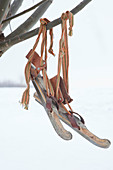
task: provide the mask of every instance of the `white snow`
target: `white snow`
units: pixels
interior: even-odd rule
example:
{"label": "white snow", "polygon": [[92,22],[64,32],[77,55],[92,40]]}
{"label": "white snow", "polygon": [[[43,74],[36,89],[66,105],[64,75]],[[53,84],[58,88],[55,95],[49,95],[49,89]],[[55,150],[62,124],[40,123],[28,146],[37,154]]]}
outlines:
{"label": "white snow", "polygon": [[[33,95],[34,90],[31,88],[31,93],[29,110],[27,111],[22,108],[19,102],[21,100],[21,96],[24,89],[18,88],[0,88],[0,170],[43,170],[47,169],[52,170],[91,170],[113,170],[113,149],[112,144],[109,149],[103,149],[95,146],[90,143],[66,125],[65,127],[72,132],[74,138],[70,141],[65,141],[60,138],[55,132],[43,108],[34,100]],[[72,96],[74,99],[72,106],[74,110],[80,113],[84,118],[86,122],[87,127],[94,133],[98,136],[102,138],[107,138],[113,141],[113,135],[112,131],[113,127],[113,89],[102,88],[98,89],[97,88],[93,89],[76,89],[71,92]]]}
{"label": "white snow", "polygon": [[[113,146],[111,145],[109,149],[105,149],[99,148],[93,145],[67,126],[64,126],[73,133],[73,139],[70,141],[63,141],[55,132],[44,109],[37,103],[35,101],[33,97],[33,89],[31,89],[31,98],[28,112],[22,108],[19,102],[21,100],[21,96],[24,89],[18,88],[0,88],[0,170],[113,170]],[[93,133],[102,138],[107,138],[113,141],[113,133],[112,131],[113,127],[113,46],[113,1],[111,0],[107,1],[99,0],[97,1],[93,1],[89,4],[80,12],[76,15],[74,20],[75,24],[73,31],[73,37],[69,38],[70,62],[70,83],[71,95],[74,100],[72,104],[72,108],[84,117],[87,126]],[[0,59],[0,82],[5,81],[24,82],[24,70],[26,62],[25,56],[32,47],[36,39],[36,36],[24,42],[14,46],[3,55]],[[57,0],[52,4],[43,17],[47,17],[51,21],[61,16],[61,13],[71,9],[81,2],[77,0],[64,1],[66,0]],[[54,28],[54,50],[56,57],[49,56],[49,67],[48,71],[50,78],[56,74],[57,66],[58,46],[61,32],[61,27],[59,26]],[[17,25],[25,21],[30,13],[11,22],[11,26],[13,30],[16,29]],[[24,3],[18,12],[28,8],[33,4],[32,0],[30,1],[24,1]],[[10,33],[9,26],[5,31],[5,36]],[[82,88],[84,87],[101,87],[96,89]],[[39,22],[33,27],[35,28],[39,26]],[[112,88],[100,88],[102,87],[112,87]],[[36,52],[40,52],[38,47]],[[38,1],[34,0],[34,4]],[[82,87],[80,89],[76,87]]]}

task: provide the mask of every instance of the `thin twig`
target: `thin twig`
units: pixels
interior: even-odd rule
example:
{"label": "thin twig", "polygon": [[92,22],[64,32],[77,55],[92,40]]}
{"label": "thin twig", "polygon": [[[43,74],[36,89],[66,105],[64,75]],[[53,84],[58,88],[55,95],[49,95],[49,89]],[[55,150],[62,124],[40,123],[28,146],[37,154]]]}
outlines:
{"label": "thin twig", "polygon": [[8,12],[9,5],[11,1],[12,0],[7,0],[3,1],[5,0],[0,0],[0,26],[2,21],[4,18],[5,18]]}
{"label": "thin twig", "polygon": [[[5,41],[1,43],[0,44],[0,49],[2,52],[3,53],[9,48],[14,45],[18,43],[28,39],[38,34],[39,28],[37,28],[24,34],[15,36],[15,37]],[[92,1],[93,0],[85,0],[83,1],[74,8],[70,11],[74,14],[74,15],[81,11],[88,3]],[[53,20],[54,21],[48,23],[47,25],[47,29],[50,29],[60,24],[61,24],[61,18],[60,18]]]}
{"label": "thin twig", "polygon": [[[6,17],[7,18],[15,14],[21,6],[23,1],[24,0],[14,0],[14,2],[12,3],[8,13]],[[9,23],[8,21],[4,23],[2,27],[2,32],[4,30]],[[3,22],[3,21],[2,20],[2,22]]]}
{"label": "thin twig", "polygon": [[23,23],[15,30],[5,38],[7,39],[5,40],[10,39],[16,36],[17,35],[19,35],[25,33],[35,25],[36,23],[40,18],[41,16],[42,18],[42,16],[51,4],[52,2],[52,0],[48,0],[44,2],[42,3],[44,4],[41,4],[29,18]]}
{"label": "thin twig", "polygon": [[11,20],[16,18],[22,15],[27,13],[36,8],[44,2],[48,0],[44,0],[42,1],[27,9],[13,16],[9,17],[7,17],[4,21],[3,19],[2,24],[8,21],[12,21]]}

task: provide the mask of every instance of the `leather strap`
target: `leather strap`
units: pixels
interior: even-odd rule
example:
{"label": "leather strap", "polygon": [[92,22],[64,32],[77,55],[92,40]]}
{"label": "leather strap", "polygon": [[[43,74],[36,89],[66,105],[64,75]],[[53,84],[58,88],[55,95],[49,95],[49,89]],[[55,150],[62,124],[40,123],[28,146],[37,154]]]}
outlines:
{"label": "leather strap", "polygon": [[[60,75],[60,80],[58,92],[58,102],[66,104],[66,99],[68,102],[69,103],[74,100],[72,99],[71,98],[67,92],[64,82],[61,76]],[[52,85],[54,90],[54,96],[56,99],[56,90],[57,76],[54,76],[54,77],[50,79]]]}
{"label": "leather strap", "polygon": [[[46,68],[47,66],[46,62],[43,60],[43,64],[44,62],[43,66],[40,66],[41,58],[38,54],[38,52],[37,54],[34,50],[34,53],[32,57],[31,62],[36,68],[35,70],[31,68],[30,72],[31,70],[31,74],[35,79],[39,73],[42,69]],[[31,55],[32,52],[32,48],[26,56],[27,59],[29,59]]]}

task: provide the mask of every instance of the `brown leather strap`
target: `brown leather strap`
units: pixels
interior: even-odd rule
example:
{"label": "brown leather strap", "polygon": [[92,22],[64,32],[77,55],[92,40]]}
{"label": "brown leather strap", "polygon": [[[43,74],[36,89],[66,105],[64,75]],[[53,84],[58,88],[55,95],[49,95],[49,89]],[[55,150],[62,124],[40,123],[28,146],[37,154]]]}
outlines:
{"label": "brown leather strap", "polygon": [[[69,103],[74,100],[72,99],[71,98],[68,94],[63,80],[61,76],[60,79],[60,80],[58,92],[58,102],[66,104],[66,99],[68,102]],[[57,76],[54,77],[50,79],[50,80],[54,90],[54,97],[56,97],[56,90]]]}
{"label": "brown leather strap", "polygon": [[[43,59],[43,64],[44,62],[43,66],[40,66],[41,57],[37,54],[39,53],[34,52],[33,56],[32,57],[31,62],[36,68],[37,69],[33,69],[31,68],[30,72],[31,70],[31,75],[36,78],[39,73],[42,69],[46,68],[47,66],[46,61],[45,63]],[[32,48],[26,56],[27,59],[29,59],[31,55],[32,51]]]}
{"label": "brown leather strap", "polygon": [[64,82],[65,81],[61,78],[63,77],[60,77],[60,88],[64,99],[63,103],[66,104],[67,102],[66,101],[67,99],[68,103],[72,102],[73,100],[69,95],[67,92]]}
{"label": "brown leather strap", "polygon": [[47,96],[46,99],[46,108],[50,111],[52,112],[52,98],[51,98]]}
{"label": "brown leather strap", "polygon": [[[34,50],[34,53],[31,60],[32,63],[37,69],[40,65],[40,57]],[[32,51],[32,48],[26,56],[27,59],[29,59],[31,55]]]}
{"label": "brown leather strap", "polygon": [[72,127],[76,128],[80,130],[80,128],[77,124],[73,114],[72,115],[68,114],[67,115],[68,117],[72,126]]}
{"label": "brown leather strap", "polygon": [[[56,86],[57,80],[57,76],[54,76],[54,77],[50,79],[50,81],[53,87],[54,92],[54,96],[56,99]],[[62,103],[64,101],[62,93],[60,87],[58,90],[58,99],[57,99],[59,103],[60,101]]]}
{"label": "brown leather strap", "polygon": [[79,115],[79,114],[75,112],[69,111],[71,114],[71,115],[67,113],[67,115],[71,123],[72,127],[77,128],[80,130],[80,128],[78,124],[77,126],[76,120],[74,116],[75,113],[78,117],[79,116],[80,120],[84,125],[85,123],[85,122],[83,118],[82,119],[81,115]]}
{"label": "brown leather strap", "polygon": [[79,116],[80,120],[84,125],[85,123],[85,122],[81,115],[75,112],[71,111],[70,112],[70,113],[75,114]]}

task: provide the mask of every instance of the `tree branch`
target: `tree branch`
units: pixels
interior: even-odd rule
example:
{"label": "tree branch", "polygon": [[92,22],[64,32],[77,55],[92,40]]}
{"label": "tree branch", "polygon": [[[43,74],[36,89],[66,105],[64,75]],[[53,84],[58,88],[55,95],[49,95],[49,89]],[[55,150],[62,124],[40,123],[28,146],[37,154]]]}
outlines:
{"label": "tree branch", "polygon": [[[36,8],[44,2],[48,0],[44,0],[42,1],[41,1],[33,6],[15,15],[10,16],[10,15],[6,17],[7,18],[3,20],[2,23],[2,24],[8,21],[12,21],[11,20],[23,15],[24,14],[25,14]],[[24,0],[22,0],[22,1],[23,1]],[[10,14],[11,14],[11,13],[10,12]]]}
{"label": "tree branch", "polygon": [[1,30],[2,24],[1,23],[3,19],[4,19],[8,12],[8,8],[11,1],[12,0],[7,0],[3,1],[5,0],[0,0],[0,32]]}
{"label": "tree branch", "polygon": [[[7,18],[15,14],[18,10],[22,4],[23,0],[14,0],[14,1],[11,6],[9,11],[6,17]],[[3,26],[2,27],[2,32],[4,30],[9,23],[9,21],[5,22],[6,23],[3,22],[4,20],[2,22]]]}
{"label": "tree branch", "polygon": [[36,23],[44,13],[50,5],[52,2],[52,0],[49,0],[45,1],[42,5],[41,4],[37,10],[36,8],[36,11],[22,24],[15,30],[5,38],[7,39],[5,40],[10,39],[16,36],[17,35],[19,35],[25,33],[35,25]]}
{"label": "tree branch", "polygon": [[[7,49],[16,44],[25,40],[27,40],[27,39],[32,37],[38,34],[39,28],[37,28],[24,34],[22,34],[18,36],[12,38],[1,43],[0,42],[0,47],[1,53],[4,53]],[[84,0],[73,9],[71,11],[74,15],[81,11],[88,3],[92,1],[93,0]],[[60,18],[53,20],[54,21],[48,23],[47,25],[47,29],[50,29],[60,24],[61,24],[61,18]]]}

